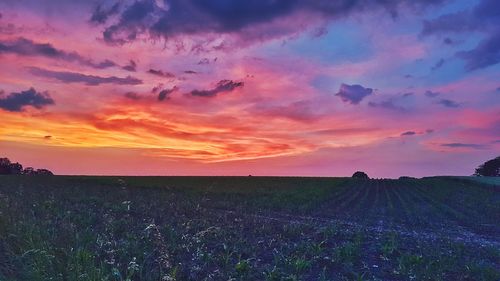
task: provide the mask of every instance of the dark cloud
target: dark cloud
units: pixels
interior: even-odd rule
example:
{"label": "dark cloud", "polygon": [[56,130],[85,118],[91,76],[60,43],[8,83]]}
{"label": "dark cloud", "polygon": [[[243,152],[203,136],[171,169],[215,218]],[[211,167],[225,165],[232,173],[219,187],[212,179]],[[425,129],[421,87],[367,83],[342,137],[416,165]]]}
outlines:
{"label": "dark cloud", "polygon": [[403,78],[413,78],[413,76],[409,74],[407,74],[403,76],[405,77]]}
{"label": "dark cloud", "polygon": [[466,148],[481,149],[485,149],[486,147],[486,146],[482,144],[478,144],[460,143],[446,143],[440,145],[444,147],[457,148]]}
{"label": "dark cloud", "polygon": [[209,97],[213,97],[220,93],[229,92],[230,92],[237,88],[242,87],[244,86],[244,82],[235,82],[231,80],[222,80],[217,83],[217,84],[215,88],[208,90],[197,90],[197,89],[190,92],[191,96]]}
{"label": "dark cloud", "polygon": [[163,88],[163,83],[159,83],[158,85],[152,88],[151,93],[155,93],[154,94],[156,93]]}
{"label": "dark cloud", "polygon": [[434,66],[432,66],[431,70],[433,70],[433,71],[438,69],[442,67],[444,65],[445,61],[442,57],[441,59],[438,60]]}
{"label": "dark cloud", "polygon": [[198,72],[191,70],[187,70],[185,71],[184,72],[184,73],[189,74],[197,74]]}
{"label": "dark cloud", "polygon": [[403,99],[404,98],[413,96],[415,94],[412,92],[408,92],[403,94],[402,95]]}
{"label": "dark cloud", "polygon": [[467,51],[458,52],[457,56],[463,59],[466,63],[465,67],[467,71],[472,71],[477,69],[481,69],[489,66],[494,65],[500,62],[500,32],[499,32],[481,41],[474,49]]}
{"label": "dark cloud", "polygon": [[[272,1],[241,1],[219,0],[212,1],[198,0],[171,0],[167,3],[160,1],[145,0],[134,2],[123,9],[116,22],[105,27],[103,34],[104,40],[111,44],[122,44],[136,40],[142,34],[154,38],[162,38],[169,40],[180,35],[229,34],[240,34],[243,40],[258,40],[289,35],[308,27],[291,20],[290,28],[282,28],[275,30],[270,30],[269,25],[281,19],[287,19],[302,14],[318,20],[310,23],[341,18],[357,12],[384,9],[388,11],[390,15],[395,16],[399,8],[403,6],[421,7],[441,2],[441,0],[423,0],[415,1],[393,0],[354,1],[350,0],[318,0],[304,1],[294,0]],[[250,35],[244,31],[251,30],[258,33]]]}
{"label": "dark cloud", "polygon": [[137,100],[141,99],[141,96],[138,94],[134,92],[128,92],[124,94],[125,97],[132,100]]}
{"label": "dark cloud", "polygon": [[46,106],[55,104],[54,100],[50,96],[47,92],[42,93],[37,91],[33,88],[27,89],[29,90],[18,92],[13,92],[6,96],[0,93],[0,108],[8,111],[15,112],[19,112],[23,111],[25,107],[31,106],[37,109],[41,109]]}
{"label": "dark cloud", "polygon": [[437,104],[443,105],[443,106],[451,108],[456,108],[460,107],[460,104],[452,100],[446,99],[442,99],[438,101]]}
{"label": "dark cloud", "polygon": [[425,20],[422,32],[423,35],[440,34],[479,32],[484,34],[484,39],[473,49],[466,51],[457,52],[456,56],[464,60],[466,64],[466,71],[472,71],[494,65],[500,62],[500,33],[498,27],[500,24],[500,1],[496,0],[482,0],[475,6],[468,10],[443,15],[435,19],[426,21]]}
{"label": "dark cloud", "polygon": [[441,94],[438,92],[433,92],[429,90],[428,90],[424,93],[426,97],[432,98],[436,97]]}
{"label": "dark cloud", "polygon": [[110,60],[106,60],[97,63],[88,58],[82,56],[75,52],[67,52],[56,48],[52,45],[48,43],[37,43],[31,40],[24,38],[19,38],[12,41],[0,41],[0,54],[7,53],[23,56],[39,56],[70,62],[80,63],[79,64],[97,69],[102,69],[116,66],[116,63]]}
{"label": "dark cloud", "polygon": [[88,75],[80,73],[73,72],[59,71],[53,71],[39,68],[35,67],[28,68],[32,74],[38,76],[42,77],[55,79],[67,83],[84,83],[91,86],[102,84],[132,85],[142,84],[142,80],[129,76],[122,78],[113,76],[109,77],[103,77],[92,75]]}
{"label": "dark cloud", "polygon": [[168,78],[174,78],[175,76],[174,74],[169,72],[165,72],[161,70],[150,69],[149,68],[148,73],[158,76]]}
{"label": "dark cloud", "polygon": [[90,17],[90,22],[94,23],[101,24],[105,23],[108,19],[111,16],[118,13],[119,11],[120,6],[120,2],[118,2],[116,3],[110,7],[105,7],[104,8],[102,4],[97,5],[92,14],[91,19]]}
{"label": "dark cloud", "polygon": [[403,133],[402,132],[401,136],[411,136],[416,135],[416,132],[412,131],[407,131]]}
{"label": "dark cloud", "polygon": [[334,94],[341,97],[342,101],[351,103],[352,104],[357,104],[364,98],[372,94],[373,93],[373,89],[369,88],[364,88],[363,86],[359,85],[355,85],[341,84],[340,88],[338,93]]}
{"label": "dark cloud", "polygon": [[165,89],[159,92],[158,96],[158,100],[161,101],[165,100],[166,98],[167,100],[171,97],[169,97],[172,93],[177,91],[179,87],[175,86],[173,88],[169,89]]}
{"label": "dark cloud", "polygon": [[123,69],[131,72],[135,72],[136,70],[137,65],[135,61],[134,60],[130,60],[128,65],[126,65],[122,67]]}
{"label": "dark cloud", "polygon": [[407,109],[402,106],[395,104],[394,100],[388,99],[390,100],[387,100],[379,102],[370,102],[369,101],[368,106],[373,107],[378,107],[391,110],[402,111],[406,111]]}
{"label": "dark cloud", "polygon": [[201,65],[205,65],[210,64],[210,60],[208,58],[204,58],[202,59],[196,64]]}

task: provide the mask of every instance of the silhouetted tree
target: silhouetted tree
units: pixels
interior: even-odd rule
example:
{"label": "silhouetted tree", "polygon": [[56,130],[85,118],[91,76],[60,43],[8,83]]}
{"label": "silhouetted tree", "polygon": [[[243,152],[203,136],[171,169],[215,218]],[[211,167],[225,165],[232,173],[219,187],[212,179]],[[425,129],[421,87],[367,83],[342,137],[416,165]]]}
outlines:
{"label": "silhouetted tree", "polygon": [[367,179],[369,179],[368,175],[364,172],[360,171],[356,171],[352,176],[352,178]]}
{"label": "silhouetted tree", "polygon": [[16,162],[17,163],[13,163],[7,158],[0,158],[0,175],[53,175],[53,174],[50,170],[44,169],[36,169],[36,170],[32,167],[28,167],[24,169],[22,165]]}
{"label": "silhouetted tree", "polygon": [[17,163],[11,163],[10,168],[10,174],[15,175],[20,175],[22,173],[23,169],[22,165],[16,162]]}
{"label": "silhouetted tree", "polygon": [[27,167],[23,170],[22,174],[25,175],[36,175],[36,172],[34,168],[32,167]]}
{"label": "silhouetted tree", "polygon": [[53,175],[53,174],[50,170],[44,169],[37,169],[36,171],[36,175]]}
{"label": "silhouetted tree", "polygon": [[10,170],[10,165],[11,163],[9,159],[7,158],[0,158],[0,174],[9,174]]}
{"label": "silhouetted tree", "polygon": [[499,156],[484,163],[478,167],[475,171],[474,176],[484,176],[499,177],[500,175],[500,156]]}
{"label": "silhouetted tree", "polygon": [[21,174],[23,169],[21,164],[17,163],[11,163],[11,161],[7,158],[0,158],[0,174],[4,174],[4,175],[8,174],[12,174],[16,175],[17,174]]}
{"label": "silhouetted tree", "polygon": [[415,177],[405,176],[401,176],[400,175],[399,180],[408,180],[417,179]]}

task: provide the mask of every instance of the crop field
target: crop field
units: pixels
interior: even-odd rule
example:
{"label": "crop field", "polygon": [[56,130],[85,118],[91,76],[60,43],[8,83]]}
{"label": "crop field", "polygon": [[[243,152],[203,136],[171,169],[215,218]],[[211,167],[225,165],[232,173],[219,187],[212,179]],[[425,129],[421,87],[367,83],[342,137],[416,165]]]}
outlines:
{"label": "crop field", "polygon": [[111,280],[116,281],[149,280],[491,280],[500,281],[500,187],[495,181],[481,182],[464,178],[442,177],[391,180],[381,179],[262,177],[130,177],[0,176],[0,280]]}

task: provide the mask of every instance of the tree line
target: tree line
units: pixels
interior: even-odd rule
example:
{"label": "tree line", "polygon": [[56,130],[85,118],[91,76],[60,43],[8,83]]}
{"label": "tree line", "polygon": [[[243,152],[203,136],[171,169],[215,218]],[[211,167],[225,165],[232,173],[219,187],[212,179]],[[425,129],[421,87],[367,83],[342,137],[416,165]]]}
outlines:
{"label": "tree line", "polygon": [[36,169],[32,167],[27,167],[23,169],[23,167],[20,163],[16,162],[15,163],[11,162],[8,158],[0,158],[0,175],[53,175],[53,174],[50,170],[46,169]]}

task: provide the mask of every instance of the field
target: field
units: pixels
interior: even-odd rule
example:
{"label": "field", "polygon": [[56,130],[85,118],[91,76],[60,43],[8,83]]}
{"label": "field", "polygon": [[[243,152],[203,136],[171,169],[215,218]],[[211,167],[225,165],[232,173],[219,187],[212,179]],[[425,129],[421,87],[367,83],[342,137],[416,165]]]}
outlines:
{"label": "field", "polygon": [[500,187],[496,181],[480,182],[464,178],[443,177],[391,180],[359,180],[347,178],[214,177],[126,177],[0,176],[0,281],[25,280],[254,280],[500,280]]}

